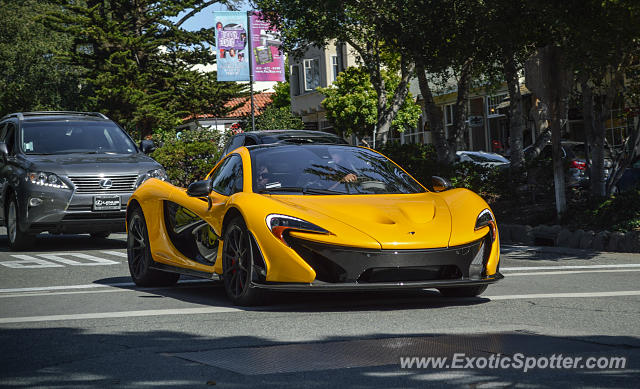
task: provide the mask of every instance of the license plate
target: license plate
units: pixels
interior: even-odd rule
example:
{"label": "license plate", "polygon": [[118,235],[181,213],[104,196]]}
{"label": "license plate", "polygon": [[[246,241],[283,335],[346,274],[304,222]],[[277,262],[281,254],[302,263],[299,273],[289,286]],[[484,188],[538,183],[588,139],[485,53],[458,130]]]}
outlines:
{"label": "license plate", "polygon": [[94,196],[93,203],[93,211],[116,210],[120,210],[121,206],[120,196]]}

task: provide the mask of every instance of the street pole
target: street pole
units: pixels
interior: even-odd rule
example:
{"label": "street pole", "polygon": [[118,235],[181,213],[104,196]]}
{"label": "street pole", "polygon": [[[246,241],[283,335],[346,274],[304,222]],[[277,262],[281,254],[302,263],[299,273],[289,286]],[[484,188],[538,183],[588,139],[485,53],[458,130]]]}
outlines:
{"label": "street pole", "polygon": [[377,123],[375,126],[374,124],[373,137],[373,147],[375,150],[376,146],[377,129]]}
{"label": "street pole", "polygon": [[251,109],[251,127],[252,131],[255,131],[255,109],[254,100],[253,81],[254,79],[252,61],[253,63],[252,42],[251,22],[250,17],[252,12],[247,10],[247,28],[248,52],[247,59],[249,62],[250,89]]}

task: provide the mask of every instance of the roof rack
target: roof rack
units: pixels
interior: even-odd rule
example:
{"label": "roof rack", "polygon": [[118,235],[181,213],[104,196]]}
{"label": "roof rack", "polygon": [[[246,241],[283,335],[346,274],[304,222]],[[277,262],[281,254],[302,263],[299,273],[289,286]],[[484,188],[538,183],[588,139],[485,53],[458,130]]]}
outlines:
{"label": "roof rack", "polygon": [[80,115],[98,117],[104,119],[109,119],[105,115],[99,112],[89,112],[67,111],[35,111],[31,112],[27,112],[13,113],[5,115],[4,117],[0,118],[1,121],[6,118],[15,117],[22,121],[25,117],[46,115],[50,116],[63,115]]}
{"label": "roof rack", "polygon": [[99,112],[90,112],[68,111],[35,111],[31,112],[26,112],[20,113],[25,117],[30,116],[47,115],[51,116],[60,115],[79,115],[99,117],[99,118],[108,119],[105,115]]}

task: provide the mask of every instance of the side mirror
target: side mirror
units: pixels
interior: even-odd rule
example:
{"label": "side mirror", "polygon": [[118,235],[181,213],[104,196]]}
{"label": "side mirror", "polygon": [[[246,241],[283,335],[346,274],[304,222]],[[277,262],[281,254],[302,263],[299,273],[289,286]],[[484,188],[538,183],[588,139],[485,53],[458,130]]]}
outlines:
{"label": "side mirror", "polygon": [[156,149],[156,146],[152,139],[150,140],[145,139],[140,141],[140,149],[144,154],[148,154],[152,152]]}
{"label": "side mirror", "polygon": [[8,149],[6,143],[2,142],[0,142],[0,154],[1,156],[6,158],[8,155]]}
{"label": "side mirror", "polygon": [[208,197],[212,190],[212,180],[201,180],[192,183],[188,186],[187,191],[187,195],[191,197]]}
{"label": "side mirror", "polygon": [[437,176],[432,176],[431,183],[433,192],[440,192],[448,190],[452,188],[452,185],[450,181],[444,178]]}

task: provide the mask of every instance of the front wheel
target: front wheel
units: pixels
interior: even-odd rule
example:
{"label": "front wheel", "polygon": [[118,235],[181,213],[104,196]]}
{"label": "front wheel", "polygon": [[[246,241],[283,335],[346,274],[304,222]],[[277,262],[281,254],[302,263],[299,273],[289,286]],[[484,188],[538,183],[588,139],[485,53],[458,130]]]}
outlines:
{"label": "front wheel", "polygon": [[263,296],[259,289],[252,286],[251,282],[254,275],[254,251],[250,234],[242,217],[236,217],[230,223],[224,234],[222,263],[223,265],[223,279],[226,293],[230,300],[236,305],[246,306],[257,305],[262,302]]}
{"label": "front wheel", "polygon": [[483,293],[487,289],[487,285],[480,285],[476,286],[466,287],[442,288],[438,290],[443,296],[448,297],[474,297],[478,296]]}
{"label": "front wheel", "polygon": [[33,242],[34,236],[20,230],[20,218],[18,210],[18,201],[15,193],[12,193],[9,200],[6,210],[6,220],[7,228],[8,246],[10,250],[17,251],[27,249]]}
{"label": "front wheel", "polygon": [[164,272],[152,268],[153,260],[150,249],[147,226],[142,210],[138,207],[132,213],[128,221],[127,246],[127,251],[128,263],[131,276],[136,285],[141,286],[169,286],[175,284],[179,278],[179,274]]}

